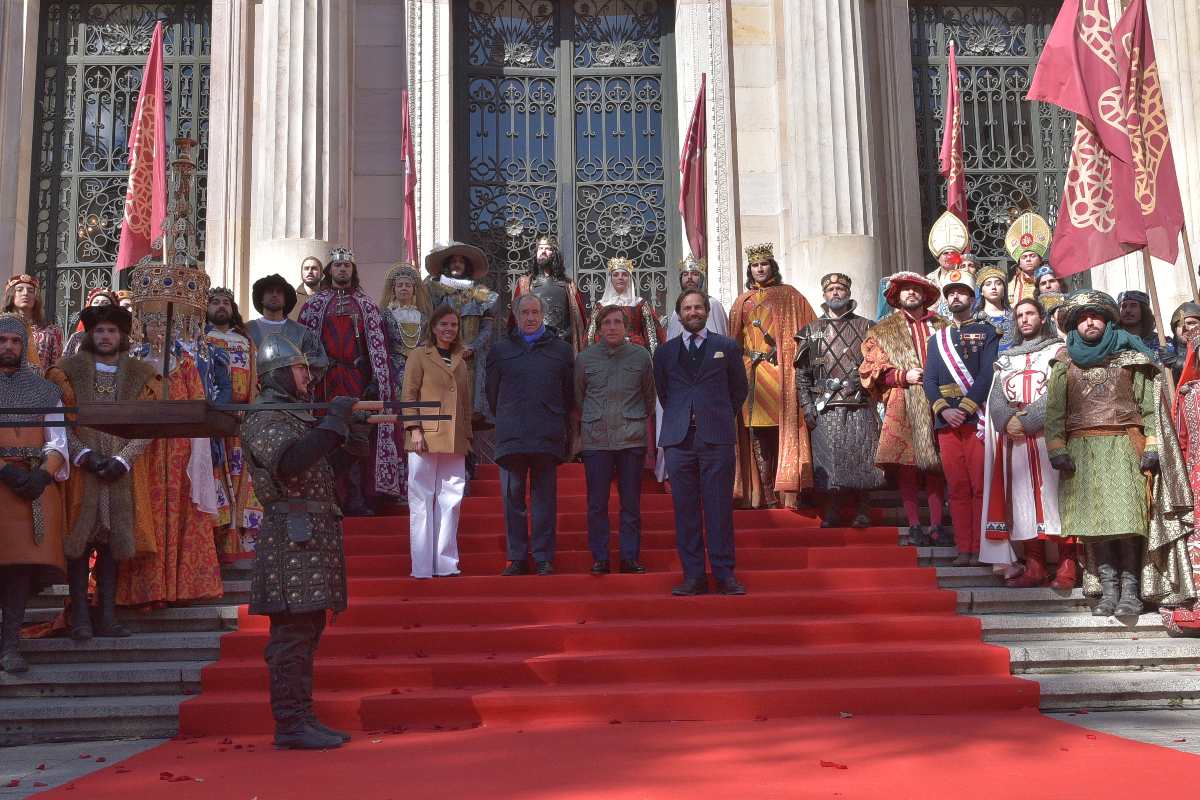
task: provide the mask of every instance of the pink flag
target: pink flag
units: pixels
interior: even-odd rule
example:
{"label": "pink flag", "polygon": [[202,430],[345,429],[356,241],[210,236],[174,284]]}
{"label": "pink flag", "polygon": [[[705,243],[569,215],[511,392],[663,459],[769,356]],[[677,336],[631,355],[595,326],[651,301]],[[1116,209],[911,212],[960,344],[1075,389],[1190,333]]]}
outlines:
{"label": "pink flag", "polygon": [[946,204],[947,210],[969,225],[966,192],[962,110],[955,44],[952,40],[949,47],[946,101],[943,134],[940,156],[940,173],[946,180],[947,199]]}
{"label": "pink flag", "polygon": [[402,141],[403,183],[403,234],[405,241],[405,255],[407,264],[417,265],[418,237],[415,206],[416,198],[417,172],[410,120],[409,101],[409,92],[405,90],[401,93],[402,113],[401,129]]}
{"label": "pink flag", "polygon": [[1050,257],[1056,273],[1063,277],[1074,274],[1144,247],[1146,238],[1140,212],[1133,196],[1132,152],[1126,127],[1124,93],[1105,0],[1065,0],[1038,64],[1027,99],[1052,103],[1077,114],[1074,140]]}
{"label": "pink flag", "polygon": [[1144,0],[1133,0],[1114,31],[1118,54],[1125,77],[1124,84],[1128,128],[1135,174],[1135,197],[1143,215],[1148,251],[1154,256],[1173,264],[1178,259],[1180,235],[1184,224],[1184,213],[1173,155],[1149,18]]}
{"label": "pink flag", "polygon": [[706,162],[705,158],[706,144],[706,74],[702,74],[700,88],[684,143],[680,165],[681,179],[679,209],[683,219],[686,236],[693,256],[698,259],[706,259],[707,248],[706,237]]}
{"label": "pink flag", "polygon": [[153,32],[150,50],[142,76],[142,82],[128,137],[130,170],[116,264],[118,270],[128,269],[153,251],[160,251],[166,202],[166,131],[165,127],[162,54],[163,40],[162,23],[158,21]]}

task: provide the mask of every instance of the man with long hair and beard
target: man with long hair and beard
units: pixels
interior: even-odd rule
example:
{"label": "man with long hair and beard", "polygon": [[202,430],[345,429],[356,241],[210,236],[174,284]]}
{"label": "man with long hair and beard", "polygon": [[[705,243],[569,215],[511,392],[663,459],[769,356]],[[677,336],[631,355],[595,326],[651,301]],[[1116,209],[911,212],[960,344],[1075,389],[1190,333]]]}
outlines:
{"label": "man with long hair and beard", "polygon": [[[386,322],[378,305],[361,289],[353,251],[340,247],[331,251],[320,290],[305,303],[298,321],[320,337],[328,362],[326,373],[313,387],[314,398],[320,403],[341,395],[366,400],[395,401],[399,390],[392,372]],[[374,515],[374,500],[381,495],[400,497],[402,485],[399,451],[391,424],[380,424],[366,430],[367,426],[355,426],[353,439],[362,458],[356,458],[349,449],[339,450],[334,458],[339,500],[344,512],[349,516]]]}
{"label": "man with long hair and beard", "polygon": [[[249,473],[245,467],[241,443],[237,436],[212,439],[213,463],[218,495],[218,554],[223,561],[235,561],[252,555],[256,532],[261,522],[262,510],[254,496]],[[231,290],[219,287],[208,291],[207,317],[204,338],[210,348],[223,350],[228,357],[231,388],[230,400],[234,403],[250,403],[256,394],[255,357],[254,348]]]}
{"label": "man with long hair and beard", "polygon": [[812,485],[813,479],[809,439],[795,391],[796,333],[817,318],[812,307],[797,289],[783,282],[780,268],[774,256],[772,243],[746,247],[747,266],[746,289],[735,301],[730,311],[729,336],[741,345],[751,393],[739,416],[737,462],[734,495],[747,507],[797,506],[799,491]]}
{"label": "man with long hair and beard", "polygon": [[[517,298],[530,291],[541,298],[546,306],[545,324],[553,329],[560,338],[572,346],[573,352],[577,355],[590,343],[585,341],[586,304],[574,281],[567,276],[563,255],[557,237],[545,235],[538,238],[535,243],[528,273],[518,279],[513,292],[514,307]],[[515,318],[510,310],[509,327],[515,325]]]}
{"label": "man with long hair and beard", "polygon": [[[149,495],[152,458],[145,453],[152,443],[149,439],[126,439],[88,427],[70,427],[67,434],[74,467],[66,484],[66,519],[64,538],[69,590],[69,630],[71,638],[81,641],[97,636],[126,637],[130,631],[115,621],[118,562],[127,561],[139,553],[154,553],[156,523]],[[67,406],[91,402],[127,403],[158,398],[161,384],[153,364],[128,356],[132,316],[117,305],[87,307],[80,316],[86,330],[78,353],[62,359],[46,376],[58,387]],[[89,561],[93,550],[96,554],[95,572],[98,618],[93,625],[88,605]]]}
{"label": "man with long hair and beard", "polygon": [[3,311],[19,314],[23,318],[30,333],[29,347],[26,356],[28,362],[42,375],[59,360],[63,351],[63,332],[53,321],[45,318],[40,290],[40,282],[31,275],[21,274],[13,277],[6,283]]}

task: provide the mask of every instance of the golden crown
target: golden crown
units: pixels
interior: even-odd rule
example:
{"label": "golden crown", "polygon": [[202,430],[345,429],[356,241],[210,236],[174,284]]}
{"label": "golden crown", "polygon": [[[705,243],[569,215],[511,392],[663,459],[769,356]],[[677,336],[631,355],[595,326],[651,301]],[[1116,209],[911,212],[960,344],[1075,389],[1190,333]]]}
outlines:
{"label": "golden crown", "polygon": [[745,248],[745,255],[749,263],[774,259],[773,247],[773,243],[762,243],[760,244],[752,245]]}
{"label": "golden crown", "polygon": [[538,237],[535,241],[535,249],[539,246],[544,244],[558,251],[561,251],[561,247],[558,238],[551,234],[545,234]]}
{"label": "golden crown", "polygon": [[693,255],[690,254],[679,261],[678,267],[680,272],[689,271],[696,271],[703,273],[707,273],[707,263],[705,259],[698,259]]}
{"label": "golden crown", "polygon": [[613,257],[607,263],[607,271],[612,272],[618,270],[623,270],[633,274],[635,267],[634,263],[631,259],[624,257]]}

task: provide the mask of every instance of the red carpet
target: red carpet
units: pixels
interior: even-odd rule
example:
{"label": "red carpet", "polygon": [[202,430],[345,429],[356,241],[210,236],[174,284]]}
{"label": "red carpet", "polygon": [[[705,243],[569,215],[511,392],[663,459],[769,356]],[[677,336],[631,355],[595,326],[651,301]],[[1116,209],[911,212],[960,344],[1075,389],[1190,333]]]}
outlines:
{"label": "red carpet", "polygon": [[1029,712],[927,716],[888,716],[735,722],[555,726],[382,734],[359,738],[341,750],[321,753],[282,752],[271,749],[267,737],[182,739],[172,742],[40,797],[62,800],[127,800],[131,798],[301,800],[332,798],[415,800],[558,800],[764,800],[810,798],[917,800],[1081,800],[1188,796],[1200,778],[1200,760],[1191,755],[1095,733]]}
{"label": "red carpet", "polygon": [[[505,565],[497,468],[483,466],[466,502],[459,537],[464,577],[423,581],[410,580],[406,517],[347,520],[346,533],[351,607],[327,630],[317,658],[317,710],[330,725],[357,730],[421,727],[597,721],[744,720],[849,712],[898,714],[1036,709],[1037,684],[1010,677],[1008,650],[980,644],[978,621],[955,615],[955,593],[937,588],[934,569],[917,567],[916,549],[898,547],[896,529],[819,529],[813,516],[782,511],[737,511],[738,574],[749,589],[746,597],[672,598],[668,589],[680,579],[669,495],[647,480],[642,559],[650,574],[589,576],[582,465],[561,467],[558,575],[503,578],[497,574]],[[262,655],[267,633],[266,619],[243,614],[239,631],[222,638],[221,659],[204,670],[201,696],[182,705],[183,733],[220,736],[268,733],[272,729]]]}

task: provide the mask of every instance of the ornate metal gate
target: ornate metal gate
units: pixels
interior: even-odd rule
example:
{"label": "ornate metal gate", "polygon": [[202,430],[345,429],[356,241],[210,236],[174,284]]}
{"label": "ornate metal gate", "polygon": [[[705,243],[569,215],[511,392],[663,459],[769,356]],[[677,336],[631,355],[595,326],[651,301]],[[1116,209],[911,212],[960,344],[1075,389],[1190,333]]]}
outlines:
{"label": "ornate metal gate", "polygon": [[128,132],[141,84],[141,76],[156,20],[164,22],[164,86],[169,143],[179,134],[199,140],[193,207],[197,209],[200,249],[204,247],[208,142],[208,102],[211,14],[210,3],[184,2],[131,3],[111,2],[50,2],[42,1],[38,69],[40,92],[35,111],[35,146],[31,182],[28,271],[41,277],[46,288],[45,308],[63,324],[79,309],[90,288],[114,285],[113,266],[116,260],[128,173]]}
{"label": "ornate metal gate", "polygon": [[456,54],[459,99],[455,151],[464,160],[456,165],[456,226],[458,238],[477,244],[489,254],[493,284],[507,298],[517,277],[528,269],[532,243],[547,231],[561,239],[569,271],[593,302],[603,291],[607,259],[619,255],[635,260],[639,292],[662,310],[675,283],[666,279],[677,253],[679,237],[677,217],[666,213],[678,191],[676,126],[673,100],[673,3],[669,0],[468,0],[457,4],[456,30],[466,31]]}
{"label": "ornate metal gate", "polygon": [[938,155],[943,122],[949,39],[954,38],[958,52],[958,70],[964,110],[964,145],[968,198],[974,253],[980,260],[1007,265],[1004,243],[1011,208],[1030,207],[1055,224],[1074,127],[1074,116],[1046,103],[1028,103],[1024,98],[1046,40],[1061,5],[1061,0],[1009,0],[999,3],[973,3],[918,0],[910,8],[922,219],[926,229],[945,208],[945,188],[938,172]]}

